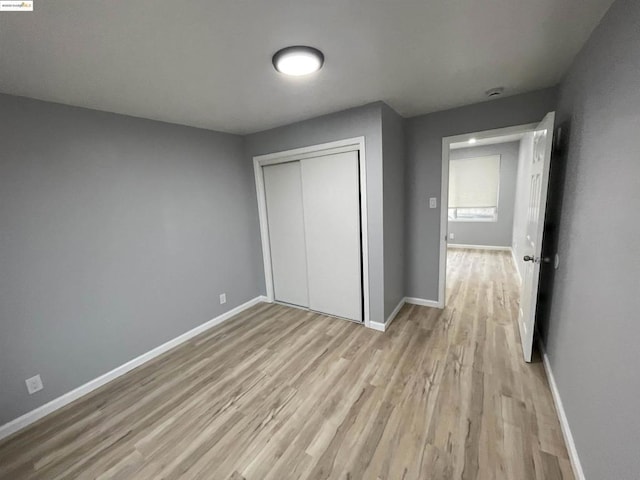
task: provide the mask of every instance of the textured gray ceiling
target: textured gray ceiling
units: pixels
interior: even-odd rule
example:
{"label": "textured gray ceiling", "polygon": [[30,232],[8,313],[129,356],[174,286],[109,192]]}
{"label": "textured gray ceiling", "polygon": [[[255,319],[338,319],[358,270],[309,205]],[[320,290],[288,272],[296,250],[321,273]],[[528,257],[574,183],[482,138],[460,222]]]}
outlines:
{"label": "textured gray ceiling", "polygon": [[[484,100],[483,91],[495,86],[506,86],[506,95],[556,85],[612,0],[440,0],[405,1],[337,0],[226,0],[222,1],[188,0],[35,0],[34,12],[0,12],[0,92],[235,133],[252,132],[376,100],[383,100],[406,117]],[[320,48],[326,55],[325,67],[318,74],[304,78],[284,78],[273,70],[270,57],[279,47],[303,43]]]}

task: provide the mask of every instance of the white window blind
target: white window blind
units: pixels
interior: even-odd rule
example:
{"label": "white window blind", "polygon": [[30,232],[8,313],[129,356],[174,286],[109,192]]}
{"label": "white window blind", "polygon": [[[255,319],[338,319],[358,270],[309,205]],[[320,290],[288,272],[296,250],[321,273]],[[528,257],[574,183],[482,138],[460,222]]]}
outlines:
{"label": "white window blind", "polygon": [[497,208],[498,200],[500,165],[500,155],[480,157],[450,160],[449,185],[449,208]]}

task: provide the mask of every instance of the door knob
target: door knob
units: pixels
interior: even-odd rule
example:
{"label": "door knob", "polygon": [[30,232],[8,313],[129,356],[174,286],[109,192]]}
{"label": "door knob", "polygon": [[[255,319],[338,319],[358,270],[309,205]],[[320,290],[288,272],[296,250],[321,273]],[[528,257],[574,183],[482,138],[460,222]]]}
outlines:
{"label": "door knob", "polygon": [[535,258],[531,256],[530,256],[527,255],[523,257],[524,262],[525,261],[528,261],[535,262]]}

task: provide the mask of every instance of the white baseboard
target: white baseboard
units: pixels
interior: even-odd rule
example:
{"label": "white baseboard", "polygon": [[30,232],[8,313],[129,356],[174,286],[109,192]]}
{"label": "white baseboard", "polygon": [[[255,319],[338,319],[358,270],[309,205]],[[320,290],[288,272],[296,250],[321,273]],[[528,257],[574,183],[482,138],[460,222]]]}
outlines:
{"label": "white baseboard", "polygon": [[370,321],[369,324],[368,328],[383,332],[385,331],[385,324],[381,322]]}
{"label": "white baseboard", "polygon": [[59,409],[134,369],[207,330],[216,326],[247,309],[259,303],[268,301],[265,296],[259,296],[222,314],[139,356],[120,366],[33,410],[15,419],[0,427],[0,440],[7,437]]}
{"label": "white baseboard", "polygon": [[568,452],[569,457],[576,480],[585,480],[585,476],[581,464],[573,437],[557,386],[555,381],[547,354],[541,341],[537,341],[542,355],[544,368],[548,379],[552,395],[559,419],[562,432]]}
{"label": "white baseboard", "polygon": [[393,321],[400,311],[404,305],[405,303],[405,298],[402,298],[394,309],[386,320],[385,325],[388,329],[388,327]]}
{"label": "white baseboard", "polygon": [[433,300],[429,300],[413,297],[405,297],[404,301],[406,303],[423,306],[442,309],[444,308],[442,303]]}
{"label": "white baseboard", "polygon": [[385,323],[377,322],[369,322],[369,328],[383,332],[387,330],[400,311],[405,304],[411,304],[441,309],[444,307],[439,302],[431,300],[427,300],[414,297],[403,297],[398,304],[386,320]]}
{"label": "white baseboard", "polygon": [[474,249],[481,250],[504,251],[510,251],[512,247],[506,246],[495,246],[477,245],[455,244],[448,243],[446,248],[459,249]]}
{"label": "white baseboard", "polygon": [[386,320],[384,324],[377,322],[370,322],[370,328],[372,328],[381,331],[386,331],[397,315],[405,303],[405,298],[402,298]]}

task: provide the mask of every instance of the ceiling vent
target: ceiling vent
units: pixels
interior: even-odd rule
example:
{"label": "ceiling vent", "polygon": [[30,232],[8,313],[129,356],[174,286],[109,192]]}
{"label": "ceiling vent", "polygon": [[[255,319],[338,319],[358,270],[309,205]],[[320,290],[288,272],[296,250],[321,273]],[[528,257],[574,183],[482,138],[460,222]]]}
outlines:
{"label": "ceiling vent", "polygon": [[488,98],[494,98],[501,95],[504,91],[504,87],[497,87],[486,91],[485,93]]}

